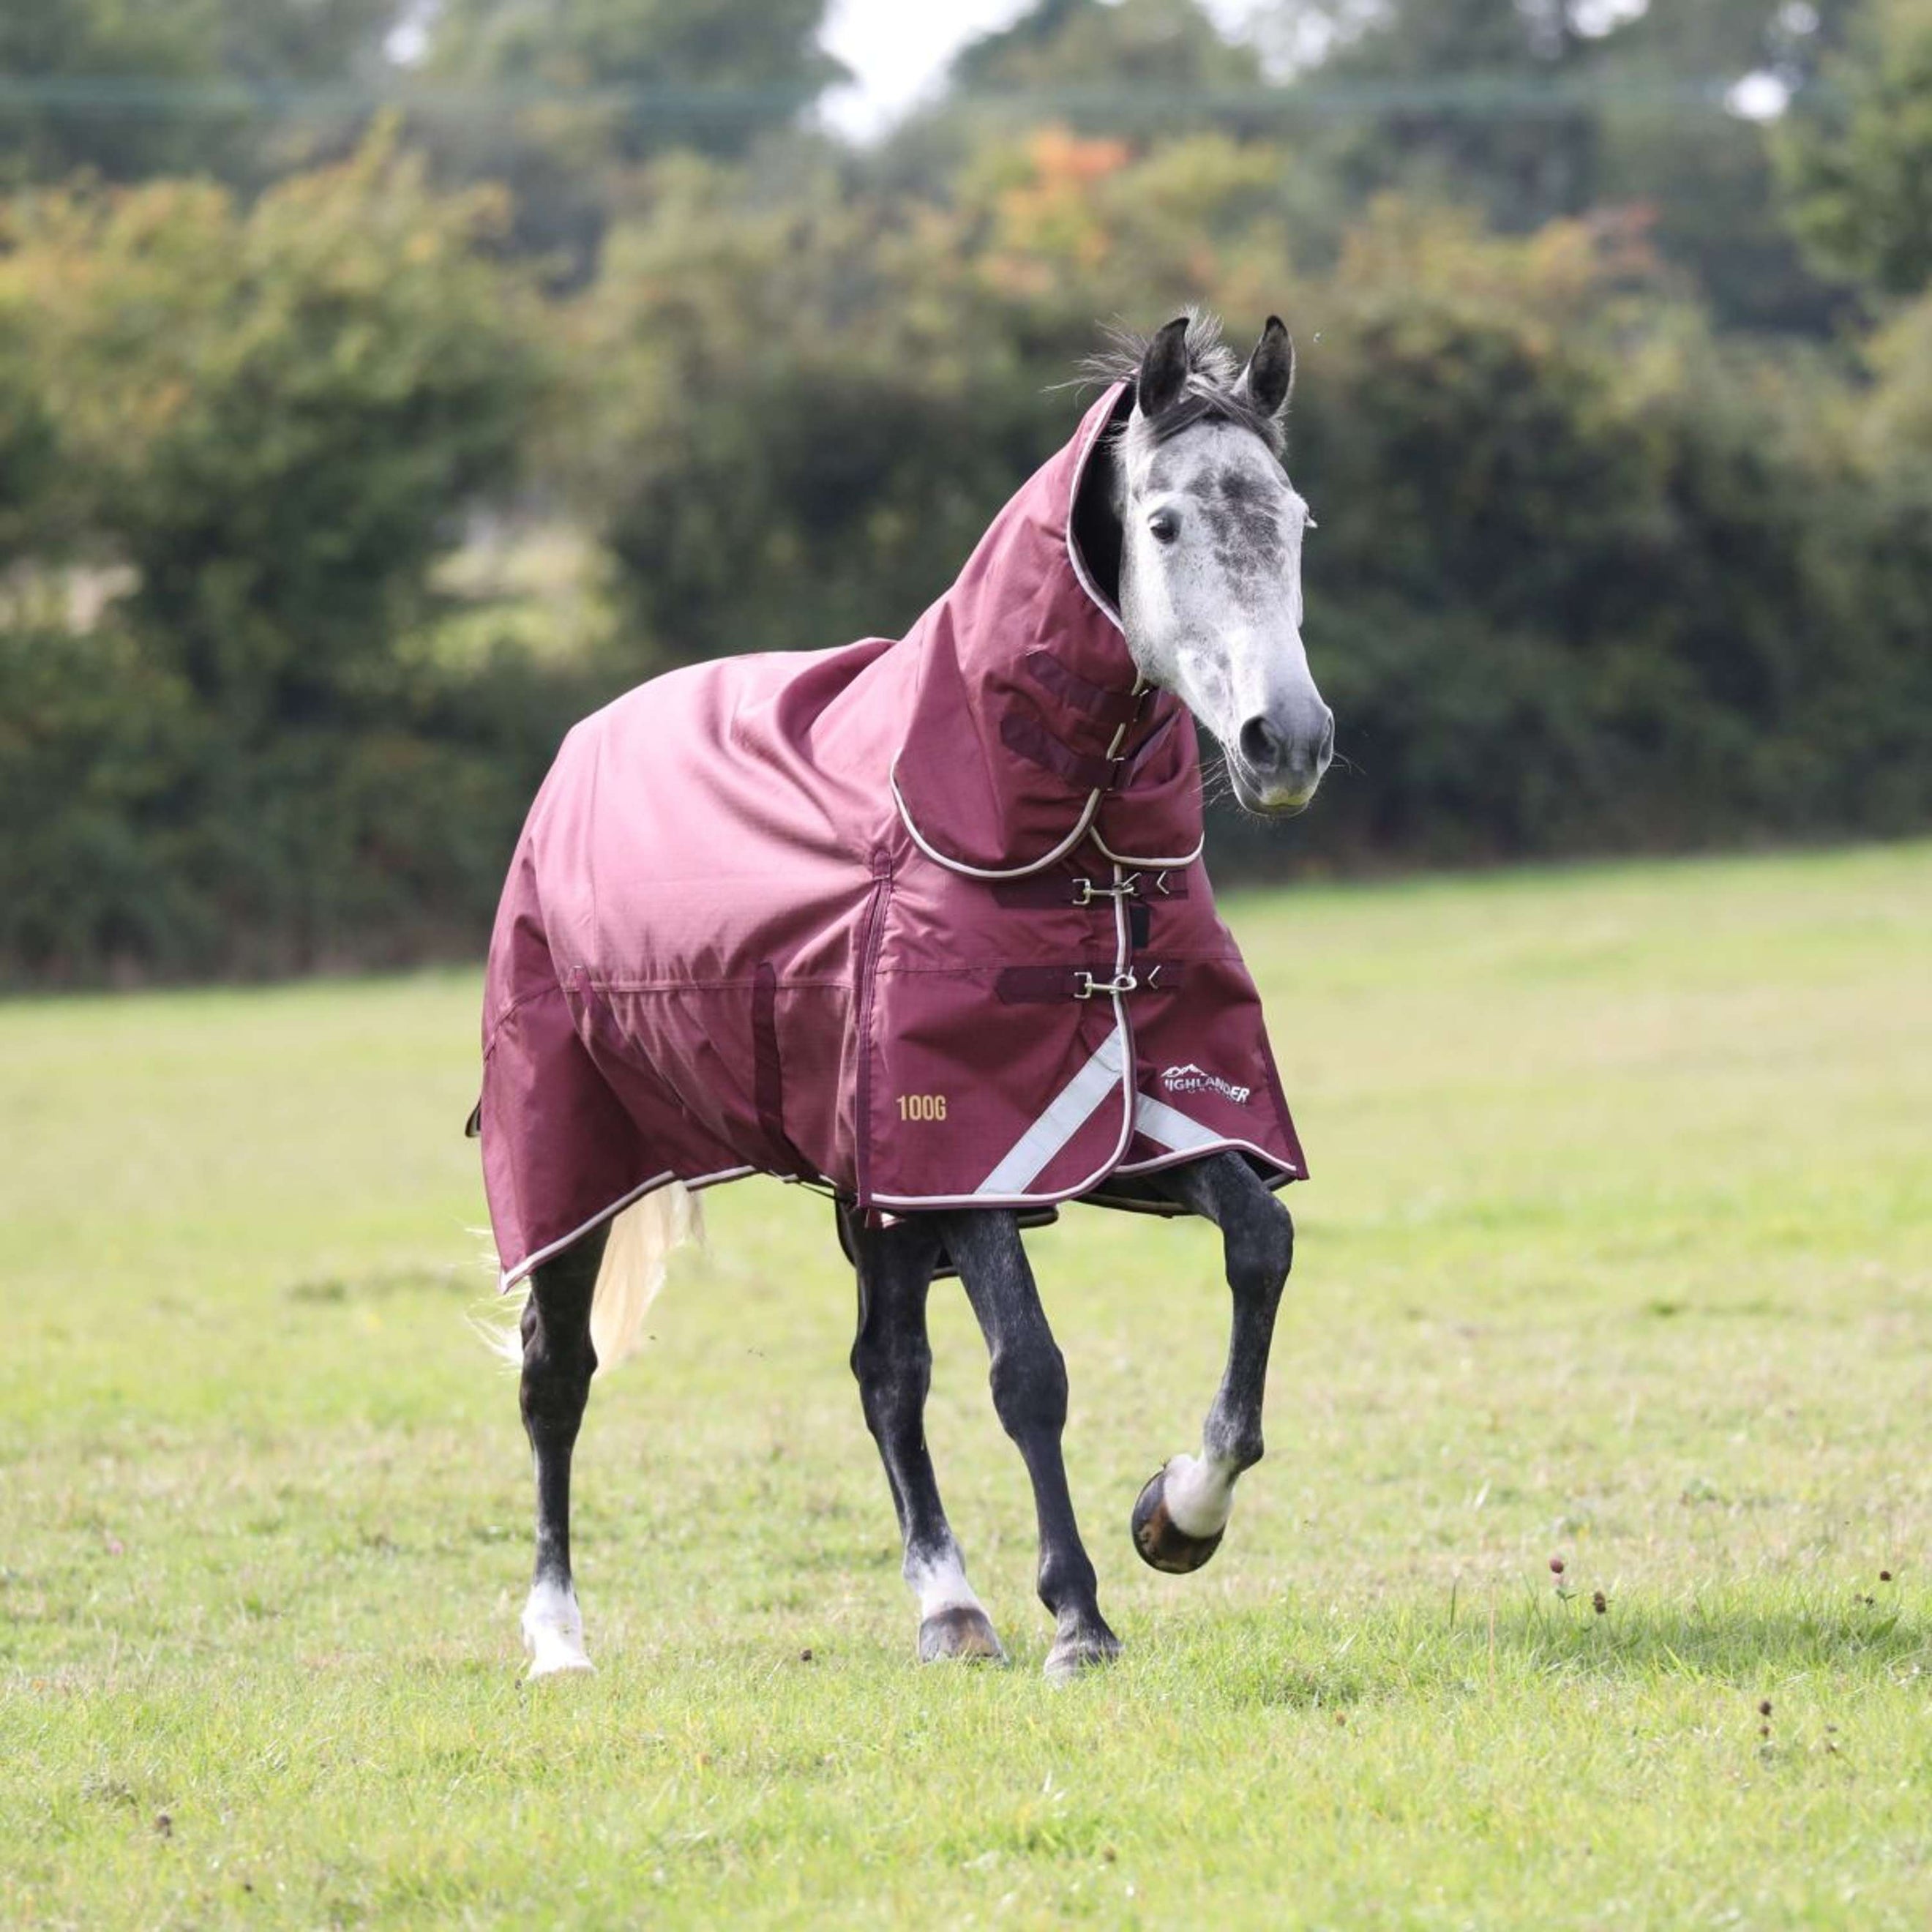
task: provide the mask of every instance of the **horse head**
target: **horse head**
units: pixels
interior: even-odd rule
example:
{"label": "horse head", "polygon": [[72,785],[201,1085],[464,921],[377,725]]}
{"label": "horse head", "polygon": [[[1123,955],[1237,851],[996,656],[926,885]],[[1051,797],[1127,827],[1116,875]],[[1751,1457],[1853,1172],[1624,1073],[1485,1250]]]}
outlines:
{"label": "horse head", "polygon": [[1097,373],[1132,380],[1132,407],[1114,438],[1100,486],[1107,494],[1106,550],[1117,573],[1119,608],[1127,646],[1142,677],[1178,695],[1222,746],[1235,796],[1250,812],[1274,816],[1300,812],[1311,800],[1333,755],[1334,721],[1311,675],[1302,638],[1302,541],[1313,519],[1282,466],[1282,422],[1293,384],[1295,354],[1284,324],[1271,316],[1244,365],[1223,343],[1213,318],[1184,316],[1094,365]]}

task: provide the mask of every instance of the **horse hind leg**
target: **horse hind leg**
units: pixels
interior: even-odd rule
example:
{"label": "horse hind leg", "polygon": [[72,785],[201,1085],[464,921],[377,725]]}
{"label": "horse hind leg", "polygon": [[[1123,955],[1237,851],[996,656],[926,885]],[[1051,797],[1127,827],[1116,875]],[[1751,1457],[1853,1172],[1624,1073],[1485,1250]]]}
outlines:
{"label": "horse hind leg", "polygon": [[520,1323],[523,1354],[519,1403],[535,1466],[536,1550],[532,1583],[520,1622],[532,1678],[592,1667],[584,1645],[582,1620],[571,1574],[569,1509],[572,1457],[598,1360],[591,1340],[591,1306],[608,1234],[602,1226],[534,1270]]}
{"label": "horse hind leg", "polygon": [[919,1604],[918,1656],[923,1663],[950,1659],[1004,1661],[1004,1654],[990,1619],[967,1579],[964,1560],[945,1516],[923,1430],[923,1413],[930,1384],[931,1356],[927,1327],[928,1292],[940,1247],[931,1226],[913,1221],[880,1229],[866,1229],[848,1220],[847,1235],[859,1270],[859,1323],[850,1359],[867,1421],[885,1468],[904,1545],[903,1574]]}

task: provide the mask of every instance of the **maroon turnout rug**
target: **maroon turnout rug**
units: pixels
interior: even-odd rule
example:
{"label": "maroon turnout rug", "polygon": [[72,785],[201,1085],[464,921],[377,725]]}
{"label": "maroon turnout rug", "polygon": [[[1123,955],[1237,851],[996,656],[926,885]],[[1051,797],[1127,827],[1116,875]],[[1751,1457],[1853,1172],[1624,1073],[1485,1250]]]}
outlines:
{"label": "maroon turnout rug", "polygon": [[479,1123],[487,1192],[505,1286],[640,1196],[674,1179],[694,1187],[757,1172],[823,1184],[868,1214],[967,1205],[1032,1208],[1077,1198],[1145,1208],[1122,1179],[1220,1150],[1240,1150],[1276,1184],[1305,1172],[1249,974],[1215,909],[1202,861],[1201,772],[1192,722],[1177,698],[1141,686],[1114,611],[1088,578],[1069,528],[1082,469],[1121,396],[1117,388],[1000,512],[954,584],[901,640],[713,661],[652,680],[574,728],[530,812],[506,884],[488,957]]}

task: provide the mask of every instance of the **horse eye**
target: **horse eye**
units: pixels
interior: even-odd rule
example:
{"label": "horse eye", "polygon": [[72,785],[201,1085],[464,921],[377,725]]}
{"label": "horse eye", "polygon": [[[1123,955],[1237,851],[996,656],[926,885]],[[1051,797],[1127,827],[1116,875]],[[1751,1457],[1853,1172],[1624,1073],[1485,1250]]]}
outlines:
{"label": "horse eye", "polygon": [[1179,520],[1171,510],[1162,508],[1153,512],[1148,520],[1149,530],[1156,540],[1162,543],[1171,543],[1178,534]]}

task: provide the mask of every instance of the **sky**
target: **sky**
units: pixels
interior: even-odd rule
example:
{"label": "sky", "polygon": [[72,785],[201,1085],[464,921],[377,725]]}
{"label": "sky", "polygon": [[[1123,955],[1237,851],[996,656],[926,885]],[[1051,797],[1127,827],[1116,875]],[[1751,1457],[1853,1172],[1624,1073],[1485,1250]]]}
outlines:
{"label": "sky", "polygon": [[824,46],[855,74],[856,84],[829,98],[824,106],[827,118],[843,131],[860,137],[879,133],[939,79],[952,55],[972,36],[1006,26],[1027,10],[1031,0],[834,0],[823,37]]}
{"label": "sky", "polygon": [[[1030,9],[1034,0],[832,0],[822,44],[855,74],[856,84],[828,98],[824,108],[828,120],[841,131],[859,139],[880,134],[938,82],[951,56],[972,37],[1007,26]],[[1228,28],[1237,25],[1247,10],[1247,0],[1204,0],[1205,10]],[[1599,0],[1598,3],[1639,11],[1648,0]]]}

